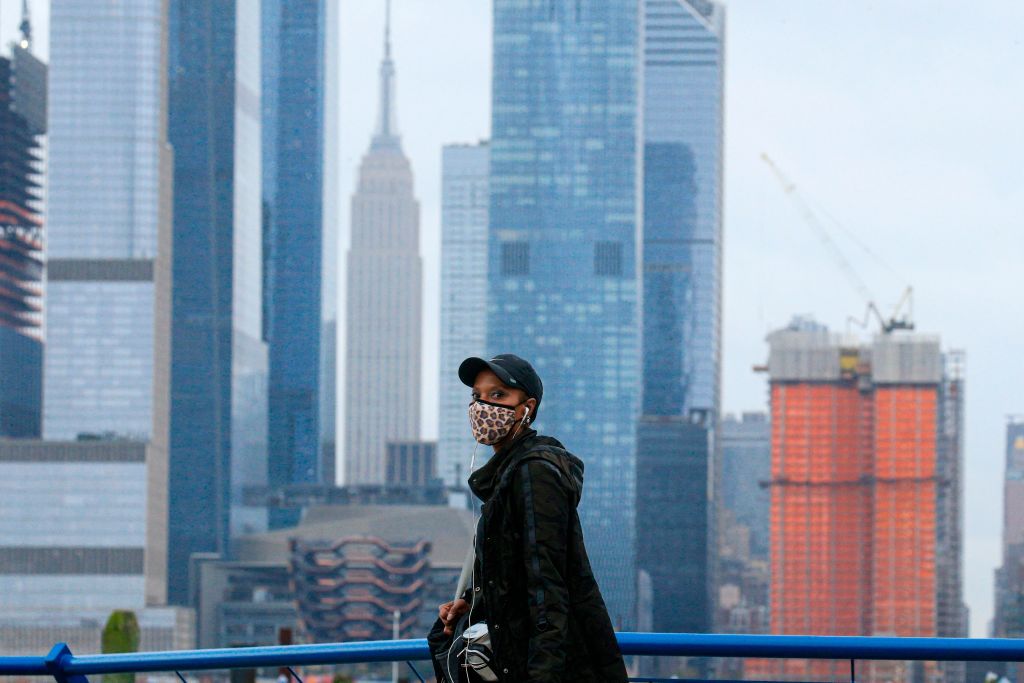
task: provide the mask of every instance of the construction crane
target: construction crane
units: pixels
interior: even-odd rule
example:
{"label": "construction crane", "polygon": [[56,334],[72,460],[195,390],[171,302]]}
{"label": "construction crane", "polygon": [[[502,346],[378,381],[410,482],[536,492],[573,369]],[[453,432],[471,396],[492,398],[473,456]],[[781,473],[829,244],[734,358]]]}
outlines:
{"label": "construction crane", "polygon": [[[872,317],[876,319],[884,333],[889,333],[895,330],[913,330],[913,288],[908,285],[892,313],[887,319],[876,305],[874,295],[830,234],[828,229],[818,215],[797,191],[796,186],[767,154],[762,153],[761,157],[781,185],[784,192],[796,206],[805,222],[810,226],[826,250],[866,304],[866,309],[862,320],[850,316],[847,321],[867,328]],[[905,307],[907,312],[900,316]]]}

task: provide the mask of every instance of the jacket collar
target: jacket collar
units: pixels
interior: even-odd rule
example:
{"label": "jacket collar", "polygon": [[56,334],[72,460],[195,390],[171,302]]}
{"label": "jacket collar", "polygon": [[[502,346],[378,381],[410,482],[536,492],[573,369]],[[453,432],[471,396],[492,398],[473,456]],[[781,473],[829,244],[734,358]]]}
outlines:
{"label": "jacket collar", "polygon": [[514,441],[501,451],[495,454],[482,466],[471,475],[468,481],[469,488],[480,500],[487,501],[493,494],[507,466],[518,454],[526,452],[537,434],[536,430],[527,427]]}

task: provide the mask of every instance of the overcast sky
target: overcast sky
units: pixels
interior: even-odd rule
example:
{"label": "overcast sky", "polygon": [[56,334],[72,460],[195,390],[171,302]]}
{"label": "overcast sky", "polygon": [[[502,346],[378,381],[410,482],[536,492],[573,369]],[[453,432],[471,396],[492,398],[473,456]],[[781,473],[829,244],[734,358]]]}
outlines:
{"label": "overcast sky", "polygon": [[[798,314],[809,314],[842,332],[849,316],[862,317],[866,303],[758,157],[769,153],[830,225],[838,245],[885,311],[897,302],[908,283],[915,288],[914,316],[920,330],[941,334],[944,346],[967,351],[966,510],[966,591],[973,636],[985,636],[992,609],[992,571],[999,562],[1005,415],[1024,412],[1024,364],[1018,350],[1024,338],[1021,262],[1024,251],[1024,43],[1024,3],[1002,0],[966,4],[960,0],[853,1],[730,0],[727,4],[724,351],[724,408],[729,411],[765,409],[766,379],[750,370],[766,358],[765,334]],[[477,141],[489,134],[490,3],[483,0],[395,0],[394,48],[398,77],[398,118],[422,207],[422,249],[425,261],[424,436],[436,435],[440,150],[444,143]],[[348,202],[357,165],[373,131],[384,0],[343,0],[341,11],[341,126],[342,255],[347,244]],[[13,37],[20,0],[0,0],[0,40]],[[46,55],[46,6],[34,0],[39,52]]]}

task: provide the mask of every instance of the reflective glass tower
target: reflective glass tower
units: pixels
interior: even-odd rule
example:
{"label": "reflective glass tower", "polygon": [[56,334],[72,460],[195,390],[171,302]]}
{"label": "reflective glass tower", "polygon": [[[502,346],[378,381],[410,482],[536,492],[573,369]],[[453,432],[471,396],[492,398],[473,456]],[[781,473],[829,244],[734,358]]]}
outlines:
{"label": "reflective glass tower", "polygon": [[[676,548],[677,555],[649,553],[641,558],[641,569],[651,576],[654,606],[654,630],[699,632],[709,630],[714,515],[711,495],[718,403],[720,340],[724,7],[710,0],[643,0],[643,18],[643,396],[637,460],[645,497],[672,501],[670,514],[686,523],[654,525],[638,520],[638,544],[644,548]],[[684,615],[658,611],[658,606],[671,597],[690,606]],[[695,437],[694,430],[706,432],[703,438]]]}
{"label": "reflective glass tower", "polygon": [[[334,383],[323,381],[324,356],[334,354],[333,338],[325,327],[333,322],[335,311],[334,292],[325,285],[335,282],[333,272],[336,234],[324,217],[325,83],[327,42],[334,39],[333,25],[327,23],[325,0],[280,1],[263,0],[262,44],[264,325],[269,354],[268,484],[273,488],[295,483],[334,483],[333,394]],[[298,512],[270,511],[270,522],[273,527],[296,523]]]}
{"label": "reflective glass tower", "polygon": [[719,409],[722,216],[723,81],[724,59],[724,7],[709,0],[645,0],[644,75],[644,413],[650,415],[689,415],[696,412],[714,419]]}
{"label": "reflective glass tower", "polygon": [[243,498],[247,487],[266,486],[266,393],[267,355],[262,326],[261,130],[260,89],[260,14],[246,4],[229,0],[204,2],[170,1],[169,136],[174,149],[174,241],[173,361],[171,384],[170,518],[168,563],[169,601],[178,605],[188,600],[188,562],[195,552],[229,552],[230,535],[265,529],[266,513],[261,504],[247,505]]}
{"label": "reflective glass tower", "polygon": [[494,42],[488,262],[487,352],[514,352],[533,362],[547,389],[538,413],[538,428],[559,438],[586,463],[586,486],[580,513],[589,547],[600,548],[591,558],[614,624],[626,627],[632,622],[634,595],[634,451],[640,392],[640,316],[637,279],[640,151],[638,144],[638,3],[620,0],[597,3],[495,1],[494,6]]}
{"label": "reflective glass tower", "polygon": [[74,439],[80,433],[108,432],[142,440],[166,438],[166,376],[169,353],[167,322],[169,291],[171,153],[166,142],[166,3],[162,0],[136,0],[98,5],[87,0],[55,0],[51,9],[47,311],[47,350],[45,358],[43,435],[48,439]]}
{"label": "reflective glass tower", "polygon": [[[51,3],[50,24],[48,255],[47,278],[47,348],[44,367],[44,438],[53,441],[71,441],[86,433],[148,442],[145,466],[147,498],[136,514],[147,519],[145,602],[160,605],[166,600],[166,498],[168,461],[172,213],[172,152],[167,139],[167,4],[165,0],[136,0],[98,5],[87,0],[60,0]],[[125,479],[114,501],[136,485]],[[140,522],[124,519],[126,526]]]}
{"label": "reflective glass tower", "polygon": [[440,345],[438,475],[450,486],[465,486],[468,475],[469,455],[474,445],[469,426],[467,411],[470,393],[457,377],[458,366],[465,358],[479,354],[486,344],[487,303],[487,246],[489,191],[489,145],[484,142],[474,145],[446,145],[442,153],[442,176],[441,341]]}

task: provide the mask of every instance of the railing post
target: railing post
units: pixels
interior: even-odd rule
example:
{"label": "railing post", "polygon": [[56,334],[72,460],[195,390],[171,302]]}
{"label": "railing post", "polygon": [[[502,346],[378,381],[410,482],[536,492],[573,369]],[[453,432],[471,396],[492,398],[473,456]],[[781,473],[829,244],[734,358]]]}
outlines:
{"label": "railing post", "polygon": [[56,643],[44,660],[47,670],[54,678],[59,683],[88,683],[87,677],[83,675],[68,675],[65,670],[66,660],[70,659],[72,655],[70,649],[66,643]]}

